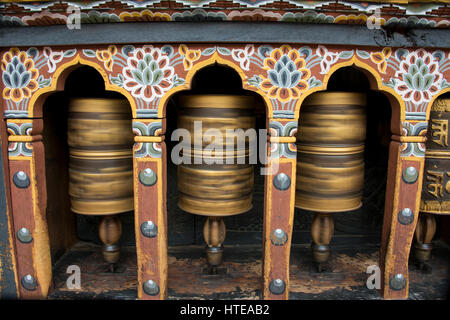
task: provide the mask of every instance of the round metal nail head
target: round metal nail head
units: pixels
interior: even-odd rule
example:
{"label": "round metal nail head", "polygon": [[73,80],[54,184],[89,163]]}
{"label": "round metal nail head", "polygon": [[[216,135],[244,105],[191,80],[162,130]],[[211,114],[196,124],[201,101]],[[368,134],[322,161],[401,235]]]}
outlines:
{"label": "round metal nail head", "polygon": [[269,288],[270,292],[276,295],[279,295],[285,292],[286,286],[283,280],[279,279],[274,279],[276,280],[271,281],[269,285]]}
{"label": "round metal nail head", "polygon": [[26,275],[21,279],[21,283],[23,287],[27,290],[32,291],[36,289],[37,287],[37,282],[35,278],[29,274],[27,275]]}
{"label": "round metal nail head", "polygon": [[407,225],[411,224],[414,220],[414,215],[413,211],[409,208],[403,208],[398,214],[398,221],[403,225]]}
{"label": "round metal nail head", "polygon": [[149,295],[156,296],[154,295],[158,295],[160,290],[158,285],[153,280],[149,280],[145,282],[144,281],[143,288],[144,292]]}
{"label": "round metal nail head", "polygon": [[17,235],[18,240],[23,243],[30,243],[33,239],[30,230],[29,230],[26,228],[22,228],[18,230]]}
{"label": "round metal nail head", "polygon": [[397,274],[390,278],[390,280],[389,285],[392,290],[401,290],[405,288],[406,286],[406,281],[405,277],[401,274]]}
{"label": "round metal nail head", "polygon": [[156,225],[151,221],[147,221],[142,223],[140,228],[141,230],[141,232],[145,237],[152,238],[156,237],[158,233],[158,229]]}
{"label": "round metal nail head", "polygon": [[284,245],[287,241],[288,238],[287,235],[282,229],[278,228],[274,230],[271,235],[271,242],[275,245],[280,246]]}
{"label": "round metal nail head", "polygon": [[416,168],[414,167],[409,167],[403,170],[402,177],[405,182],[411,184],[416,182],[418,178],[418,172]]}
{"label": "round metal nail head", "polygon": [[157,176],[155,172],[151,169],[150,168],[146,168],[139,173],[139,179],[142,184],[146,186],[153,186],[157,181]]}
{"label": "round metal nail head", "polygon": [[283,191],[289,189],[291,182],[289,176],[284,173],[280,173],[275,176],[273,180],[273,183],[276,189]]}
{"label": "round metal nail head", "polygon": [[21,171],[17,171],[13,176],[13,182],[17,188],[27,188],[30,184],[30,180],[28,176],[25,172]]}

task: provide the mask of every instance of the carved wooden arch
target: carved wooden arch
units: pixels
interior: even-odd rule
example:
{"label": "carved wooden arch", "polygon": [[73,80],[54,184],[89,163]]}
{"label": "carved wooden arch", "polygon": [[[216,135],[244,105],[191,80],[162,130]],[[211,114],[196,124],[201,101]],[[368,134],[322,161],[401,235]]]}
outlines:
{"label": "carved wooden arch", "polygon": [[247,76],[242,69],[242,68],[237,65],[229,60],[220,57],[216,51],[211,57],[205,60],[195,64],[192,67],[188,72],[184,84],[173,88],[166,92],[166,93],[161,99],[158,106],[158,118],[165,118],[168,100],[175,94],[181,91],[190,90],[192,85],[192,81],[195,76],[197,72],[204,68],[217,64],[228,67],[235,71],[239,76],[241,80],[242,88],[245,90],[256,92],[265,103],[266,113],[267,118],[273,118],[273,111],[272,104],[270,100],[264,92],[260,89],[256,87],[248,85],[245,80],[247,80]]}
{"label": "carved wooden arch", "polygon": [[89,66],[95,69],[100,74],[103,79],[105,87],[105,91],[114,91],[123,95],[128,101],[130,105],[132,113],[132,117],[136,118],[136,102],[129,92],[122,88],[111,84],[108,78],[108,76],[104,69],[100,64],[81,58],[79,53],[75,57],[75,58],[59,66],[52,76],[51,86],[40,89],[31,97],[28,108],[28,118],[41,118],[43,106],[46,99],[50,94],[64,90],[65,82],[70,73],[81,66]]}
{"label": "carved wooden arch", "polygon": [[295,108],[295,118],[298,119],[303,101],[310,95],[318,91],[327,90],[329,80],[336,71],[345,67],[353,67],[364,74],[369,82],[370,89],[376,91],[383,93],[389,100],[392,113],[391,120],[391,129],[392,133],[400,136],[402,131],[402,122],[405,121],[405,104],[401,96],[392,89],[383,85],[379,73],[369,65],[361,61],[354,56],[349,61],[341,62],[336,64],[331,67],[329,72],[325,75],[321,85],[310,90],[303,94],[297,102]]}

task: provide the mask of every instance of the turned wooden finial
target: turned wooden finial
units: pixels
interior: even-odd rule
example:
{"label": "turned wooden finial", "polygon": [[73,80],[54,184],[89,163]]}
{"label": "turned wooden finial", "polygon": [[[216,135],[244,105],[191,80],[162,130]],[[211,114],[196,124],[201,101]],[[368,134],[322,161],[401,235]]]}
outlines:
{"label": "turned wooden finial", "polygon": [[105,260],[110,263],[116,263],[119,259],[120,253],[118,244],[117,244],[122,234],[122,225],[120,219],[115,215],[108,216],[104,216],[101,221],[99,225],[99,236],[101,240],[104,245],[103,251],[103,255]]}
{"label": "turned wooden finial", "polygon": [[313,243],[312,250],[313,248],[313,253],[314,261],[319,264],[319,270],[320,268],[320,264],[326,262],[330,255],[330,244],[334,231],[334,224],[333,217],[331,213],[316,213],[313,219],[311,228],[311,232]]}
{"label": "turned wooden finial", "polygon": [[226,228],[222,217],[208,217],[205,222],[203,231],[205,242],[207,243],[206,254],[207,260],[210,266],[217,266],[222,263],[223,255],[223,243],[225,239],[226,233]]}
{"label": "turned wooden finial", "polygon": [[421,213],[418,220],[415,233],[416,242],[415,247],[415,256],[417,260],[421,263],[428,262],[431,257],[431,248],[432,250],[431,242],[435,234],[436,228],[436,223],[434,215],[425,213]]}

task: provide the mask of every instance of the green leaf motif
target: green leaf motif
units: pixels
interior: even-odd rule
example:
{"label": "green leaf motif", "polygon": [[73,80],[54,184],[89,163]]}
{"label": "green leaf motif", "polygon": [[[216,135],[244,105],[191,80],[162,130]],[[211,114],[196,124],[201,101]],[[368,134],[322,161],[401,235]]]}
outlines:
{"label": "green leaf motif", "polygon": [[122,75],[123,74],[118,74],[118,76],[116,77],[110,76],[110,80],[112,84],[117,85],[115,86],[123,87],[123,83],[124,79]]}
{"label": "green leaf motif", "polygon": [[175,74],[172,80],[172,87],[176,87],[181,85],[185,83],[185,79],[177,77],[179,76]]}
{"label": "green leaf motif", "polygon": [[75,55],[77,51],[76,49],[69,49],[71,50],[64,51],[63,56],[66,57],[71,57]]}
{"label": "green leaf motif", "polygon": [[429,74],[424,77],[424,90],[428,90],[432,85],[434,80],[434,76],[430,74]]}
{"label": "green leaf motif", "polygon": [[158,69],[158,70],[154,72],[153,77],[152,85],[153,84],[157,84],[161,81],[163,77],[163,73],[162,71]]}
{"label": "green leaf motif", "polygon": [[88,49],[84,49],[83,52],[84,55],[91,58],[94,58],[96,55],[95,51]]}
{"label": "green leaf motif", "polygon": [[368,59],[370,58],[370,54],[366,51],[360,50],[356,50],[356,52],[357,56],[363,59]]}
{"label": "green leaf motif", "polygon": [[409,74],[404,74],[404,75],[403,79],[405,83],[406,83],[409,88],[414,88],[413,81],[413,79],[411,75]]}
{"label": "green leaf motif", "polygon": [[259,88],[260,86],[260,82],[261,84],[262,80],[259,75],[254,75],[254,76],[248,79],[248,85],[257,87]]}
{"label": "green leaf motif", "polygon": [[313,75],[308,81],[308,86],[311,88],[319,86],[323,85],[322,84],[322,82],[314,77]]}
{"label": "green leaf motif", "polygon": [[223,47],[218,47],[217,50],[220,54],[225,55],[231,55],[231,51],[227,48]]}
{"label": "green leaf motif", "polygon": [[339,57],[339,58],[344,59],[348,59],[352,57],[354,53],[354,51],[352,50],[350,51],[344,51],[340,52]]}
{"label": "green leaf motif", "polygon": [[212,47],[210,48],[206,48],[206,49],[202,51],[202,55],[204,56],[208,56],[213,54],[216,50],[216,47]]}
{"label": "green leaf motif", "polygon": [[46,79],[41,75],[38,79],[38,84],[39,88],[47,87],[50,86],[51,82],[51,78],[47,79]]}
{"label": "green leaf motif", "polygon": [[423,86],[423,78],[420,74],[416,74],[413,78],[414,88],[418,90],[422,90]]}
{"label": "green leaf motif", "polygon": [[395,87],[395,80],[396,79],[392,78],[387,82],[383,82],[384,85],[388,87],[393,88]]}

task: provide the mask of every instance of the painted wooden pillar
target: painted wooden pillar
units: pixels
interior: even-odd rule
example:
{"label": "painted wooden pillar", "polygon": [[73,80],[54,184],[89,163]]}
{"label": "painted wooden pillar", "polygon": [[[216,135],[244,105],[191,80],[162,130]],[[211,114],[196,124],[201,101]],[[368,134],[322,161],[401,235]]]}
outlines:
{"label": "painted wooden pillar", "polygon": [[8,119],[7,123],[9,147],[8,145],[9,173],[11,192],[11,205],[14,229],[13,231],[16,250],[19,289],[20,297],[24,299],[37,299],[46,297],[50,289],[52,274],[50,249],[46,218],[46,196],[45,159],[44,148],[41,135],[43,126],[42,119]]}
{"label": "painted wooden pillar", "polygon": [[278,120],[269,120],[268,142],[267,146],[268,162],[266,166],[265,189],[263,250],[264,254],[263,271],[263,299],[277,300],[288,299],[289,293],[289,263],[293,224],[295,199],[296,156],[295,135],[297,128],[297,121],[276,119]]}
{"label": "painted wooden pillar", "polygon": [[12,220],[10,202],[10,196],[9,175],[7,163],[8,155],[7,151],[8,149],[6,126],[5,121],[0,121],[0,299],[17,299],[19,296],[17,278],[16,258],[15,254],[13,225]]}
{"label": "painted wooden pillar", "polygon": [[[418,218],[421,194],[424,163],[424,149],[425,136],[398,136],[394,135],[390,144],[390,148],[386,194],[385,212],[383,226],[382,240],[380,254],[380,268],[382,272],[381,295],[386,299],[407,299],[409,283],[408,278],[408,260],[412,241]],[[418,153],[404,152],[409,149],[422,151]]]}
{"label": "painted wooden pillar", "polygon": [[167,295],[168,266],[167,261],[167,226],[166,203],[166,146],[164,141],[165,125],[165,119],[133,119],[133,130],[136,136],[133,151],[134,155],[133,159],[135,212],[135,224],[137,259],[138,281],[138,299],[165,299]]}

